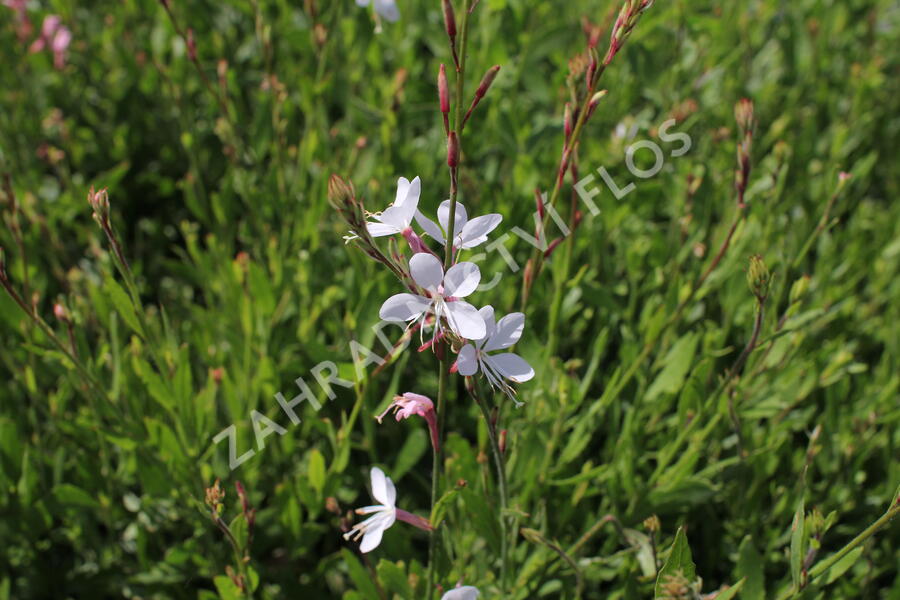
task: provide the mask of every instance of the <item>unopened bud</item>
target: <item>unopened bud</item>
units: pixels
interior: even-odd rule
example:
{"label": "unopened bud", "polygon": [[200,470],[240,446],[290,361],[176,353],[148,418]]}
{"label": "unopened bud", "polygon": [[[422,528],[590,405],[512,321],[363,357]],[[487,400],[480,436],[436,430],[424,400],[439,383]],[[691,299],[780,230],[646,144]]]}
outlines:
{"label": "unopened bud", "polygon": [[355,195],[352,185],[343,180],[339,175],[333,174],[329,180],[328,187],[328,200],[332,207],[338,210],[343,210],[352,202]]}
{"label": "unopened bud", "polygon": [[196,61],[197,57],[197,52],[196,43],[193,30],[188,27],[186,39],[188,55],[192,61]]}
{"label": "unopened bud", "polygon": [[484,75],[475,93],[477,99],[483,98],[492,84],[500,69],[500,65],[494,65]]}
{"label": "unopened bud", "polygon": [[535,188],[535,196],[536,210],[539,218],[542,222],[545,216],[544,203],[544,197],[539,188]]}
{"label": "unopened bud", "polygon": [[600,101],[608,94],[608,90],[604,89],[597,92],[593,95],[590,101],[589,105],[589,109],[591,114]]}
{"label": "unopened bud", "polygon": [[450,168],[456,168],[459,163],[459,140],[455,131],[451,131],[448,136],[447,153],[447,163]]}
{"label": "unopened bud", "polygon": [[446,73],[445,64],[440,65],[438,80],[438,89],[439,93],[440,109],[443,114],[448,114],[450,110],[449,89]]}
{"label": "unopened bud", "polygon": [[573,130],[573,118],[571,104],[567,102],[565,105],[564,118],[564,132],[566,140],[570,137]]}
{"label": "unopened bud", "polygon": [[225,492],[221,488],[219,479],[217,478],[212,486],[205,490],[205,503],[212,508],[213,512],[216,513],[220,512],[222,502],[225,497]]}
{"label": "unopened bud", "polygon": [[644,520],[643,524],[646,529],[651,532],[654,533],[659,531],[661,527],[661,523],[659,517],[655,514]]}
{"label": "unopened bud", "polygon": [[752,133],[754,118],[754,106],[752,101],[747,98],[743,98],[735,105],[734,112],[735,119],[743,134]]}
{"label": "unopened bud", "polygon": [[750,259],[747,277],[748,284],[753,295],[760,301],[764,300],[767,296],[771,279],[770,273],[761,256],[757,255],[753,255]]}
{"label": "unopened bud", "polygon": [[498,444],[500,453],[505,455],[507,444],[507,431],[508,430],[504,429],[500,431],[499,440]]}
{"label": "unopened bud", "polygon": [[549,245],[547,249],[544,254],[545,258],[550,258],[551,255],[563,240],[563,238],[559,237],[552,241]]}
{"label": "unopened bud", "polygon": [[457,34],[456,24],[454,11],[451,0],[442,0],[442,5],[446,32],[452,44],[454,42]]}

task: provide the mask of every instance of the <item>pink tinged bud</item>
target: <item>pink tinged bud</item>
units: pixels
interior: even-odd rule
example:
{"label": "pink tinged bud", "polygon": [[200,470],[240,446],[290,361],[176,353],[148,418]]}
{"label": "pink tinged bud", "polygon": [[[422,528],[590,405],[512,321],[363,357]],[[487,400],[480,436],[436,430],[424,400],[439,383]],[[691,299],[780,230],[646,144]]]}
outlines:
{"label": "pink tinged bud", "polygon": [[535,188],[535,193],[536,211],[540,220],[543,220],[545,216],[543,196],[542,195],[539,188]]}
{"label": "pink tinged bud", "polygon": [[452,131],[448,135],[447,156],[447,163],[450,168],[456,168],[459,163],[459,140],[456,132]]}
{"label": "pink tinged bud", "polygon": [[428,520],[422,517],[410,513],[401,509],[395,509],[396,519],[407,523],[425,531],[432,531],[433,529]]}
{"label": "pink tinged bud", "polygon": [[456,39],[457,31],[454,11],[451,0],[442,0],[442,5],[445,23],[445,30],[452,43]]}
{"label": "pink tinged bud", "polygon": [[441,63],[438,78],[438,85],[440,105],[440,109],[443,114],[448,114],[450,110],[449,89],[446,73],[445,65]]}
{"label": "pink tinged bud", "polygon": [[196,43],[193,30],[189,28],[187,31],[187,47],[189,58],[194,62],[197,58],[197,52]]}
{"label": "pink tinged bud", "polygon": [[568,140],[573,130],[573,117],[571,105],[568,101],[565,105],[564,120],[564,128],[565,136],[566,140]]}
{"label": "pink tinged bud", "polygon": [[839,173],[839,182],[843,183],[844,182],[852,178],[852,174],[843,171]]}
{"label": "pink tinged bud", "polygon": [[559,245],[564,239],[560,237],[552,241],[545,252],[545,258],[549,258],[553,252]]}
{"label": "pink tinged bud", "polygon": [[484,75],[475,93],[477,100],[483,98],[492,84],[500,69],[500,65],[494,65]]}
{"label": "pink tinged bud", "polygon": [[505,454],[506,450],[507,442],[507,430],[501,430],[499,438],[499,449],[501,454]]}

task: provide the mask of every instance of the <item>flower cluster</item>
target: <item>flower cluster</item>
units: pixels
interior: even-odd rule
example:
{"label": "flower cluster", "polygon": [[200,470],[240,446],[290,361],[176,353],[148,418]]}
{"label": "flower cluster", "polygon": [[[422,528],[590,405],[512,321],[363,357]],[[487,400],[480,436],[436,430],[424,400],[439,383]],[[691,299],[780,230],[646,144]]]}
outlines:
{"label": "flower cluster", "polygon": [[[457,202],[450,228],[451,204],[449,200],[442,202],[437,209],[437,224],[418,210],[422,184],[417,176],[413,181],[400,177],[394,203],[379,214],[371,214],[365,224],[365,234],[355,230],[350,238],[362,240],[399,234],[406,240],[413,254],[406,264],[397,264],[410,291],[393,295],[382,304],[379,315],[384,321],[405,322],[420,329],[420,336],[430,325],[433,339],[449,337],[451,347],[459,351],[453,370],[465,376],[473,376],[481,372],[493,388],[501,390],[514,399],[516,394],[510,383],[522,383],[534,377],[534,371],[523,358],[511,352],[496,354],[489,353],[513,346],[521,336],[524,326],[524,313],[511,313],[496,321],[493,306],[477,309],[465,299],[476,291],[481,279],[480,269],[474,263],[458,260],[461,251],[472,249],[486,242],[489,234],[503,221],[500,214],[489,214],[470,219],[464,204]],[[446,247],[451,229],[450,267],[445,270],[442,261],[424,242],[423,235]],[[414,221],[422,228],[423,234],[419,236],[413,229]],[[377,249],[370,247],[366,253],[378,253]]]}
{"label": "flower cluster", "polygon": [[[431,340],[420,349],[435,348],[438,340],[447,342],[443,347],[458,353],[450,370],[468,378],[482,375],[489,384],[515,401],[514,383],[522,383],[534,377],[534,370],[522,357],[507,350],[523,336],[525,314],[511,313],[497,319],[492,305],[477,308],[465,300],[477,291],[481,278],[479,267],[471,262],[458,260],[461,253],[483,244],[503,220],[500,214],[490,214],[470,218],[464,204],[457,202],[454,208],[449,200],[439,203],[435,222],[420,212],[421,180],[399,177],[394,202],[380,213],[367,212],[350,184],[334,175],[329,185],[329,201],[350,227],[350,234],[344,239],[357,243],[367,255],[390,268],[409,290],[393,295],[383,302],[378,314],[386,321],[407,323],[407,329],[417,328],[424,341],[425,331],[430,329]],[[396,492],[392,481],[376,466],[371,471],[372,497],[381,504],[359,508],[356,514],[371,515],[344,534],[345,539],[361,540],[360,551],[369,552],[380,544],[383,534],[395,521],[401,520],[423,529],[430,529],[429,521],[396,508]],[[414,416],[422,417],[428,425],[434,451],[439,453],[440,437],[434,405],[427,396],[409,392],[394,397],[383,413],[376,417],[379,423],[393,410],[397,421]],[[398,235],[405,240],[411,253],[409,260],[401,253],[396,238],[390,239],[387,254],[380,249],[374,240]],[[466,587],[448,591],[446,598],[475,598],[476,588]],[[448,258],[448,268],[426,242],[427,237],[442,246]],[[415,232],[414,223],[421,227],[421,233]]]}

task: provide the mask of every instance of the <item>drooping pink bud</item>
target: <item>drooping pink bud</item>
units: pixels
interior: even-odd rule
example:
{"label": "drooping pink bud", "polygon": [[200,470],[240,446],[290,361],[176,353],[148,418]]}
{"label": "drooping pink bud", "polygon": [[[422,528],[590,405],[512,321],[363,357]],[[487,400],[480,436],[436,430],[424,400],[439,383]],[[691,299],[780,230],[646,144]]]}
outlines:
{"label": "drooping pink bud", "polygon": [[190,28],[188,28],[187,33],[187,48],[189,59],[196,62],[197,56],[197,51],[195,38],[193,30]]}
{"label": "drooping pink bud", "polygon": [[442,5],[445,24],[445,30],[452,44],[454,44],[457,33],[456,21],[454,11],[451,0],[442,0]]}

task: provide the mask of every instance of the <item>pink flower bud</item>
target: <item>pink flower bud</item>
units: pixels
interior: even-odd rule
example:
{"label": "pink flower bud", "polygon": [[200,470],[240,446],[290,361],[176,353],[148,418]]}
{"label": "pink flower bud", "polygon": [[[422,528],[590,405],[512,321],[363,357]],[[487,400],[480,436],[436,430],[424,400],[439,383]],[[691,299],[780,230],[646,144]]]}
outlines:
{"label": "pink flower bud", "polygon": [[445,30],[452,43],[456,39],[457,32],[455,16],[451,0],[442,0],[442,5],[445,23]]}
{"label": "pink flower bud", "polygon": [[447,154],[447,163],[450,168],[456,168],[459,163],[459,141],[456,132],[452,131],[448,135]]}
{"label": "pink flower bud", "polygon": [[446,73],[445,65],[441,64],[439,69],[438,84],[440,107],[441,112],[446,115],[450,111],[449,88]]}

